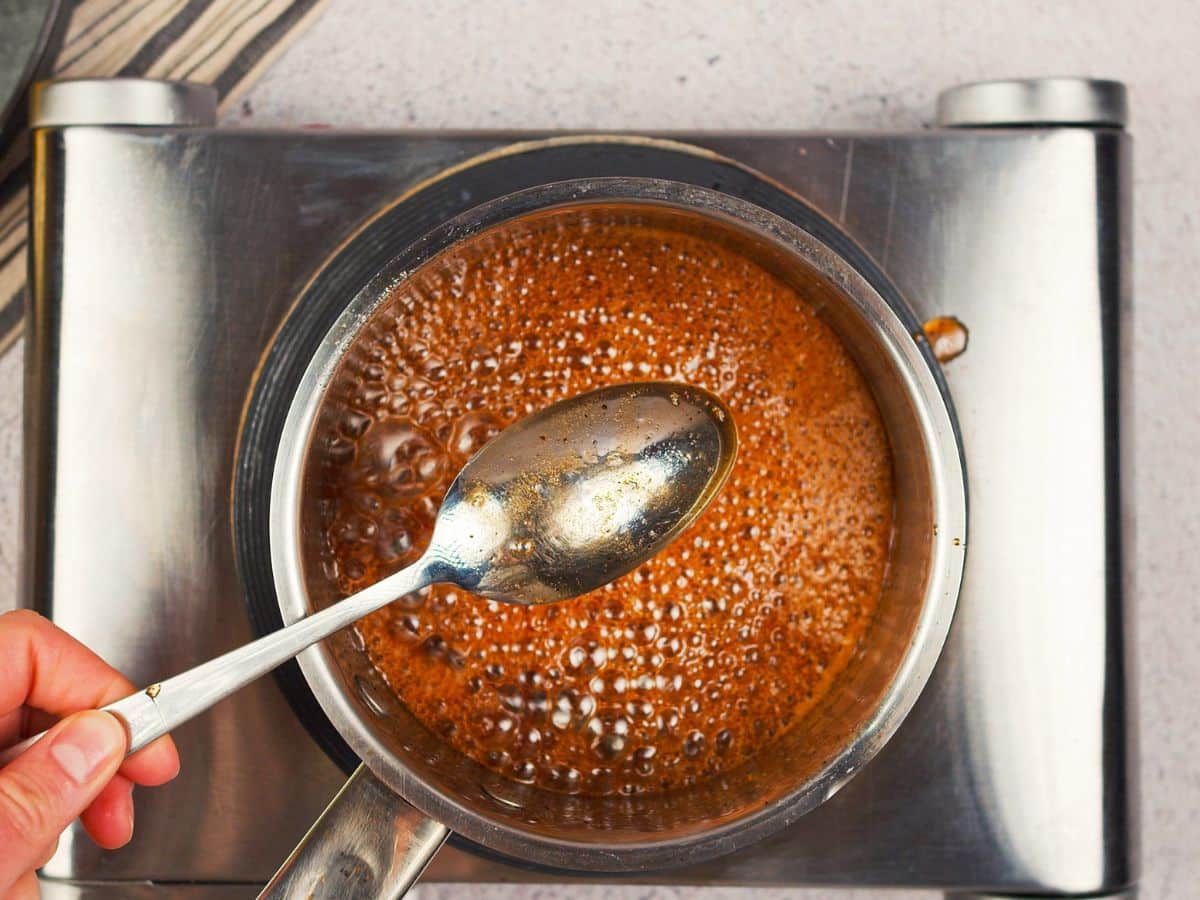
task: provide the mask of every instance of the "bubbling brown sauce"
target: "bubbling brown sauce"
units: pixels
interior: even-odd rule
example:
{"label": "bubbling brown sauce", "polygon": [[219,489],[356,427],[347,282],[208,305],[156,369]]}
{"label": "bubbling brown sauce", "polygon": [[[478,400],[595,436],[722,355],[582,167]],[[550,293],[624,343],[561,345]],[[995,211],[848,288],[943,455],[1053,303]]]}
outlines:
{"label": "bubbling brown sauce", "polygon": [[564,397],[603,385],[645,379],[680,379],[722,395],[736,417],[742,449],[727,485],[704,515],[658,557],[603,589],[561,604],[529,608],[500,604],[442,585],[402,599],[357,626],[371,660],[413,715],[456,749],[513,780],[568,792],[639,794],[684,786],[737,766],[798,721],[852,654],[880,596],[892,527],[891,463],[886,434],[867,385],[843,345],[796,289],[723,242],[670,228],[627,222],[599,222],[567,213],[482,241],[471,259],[446,257],[399,284],[355,341],[325,398],[334,424],[322,440],[326,569],[347,595],[415,560],[428,541],[441,497],[464,461],[509,423]]}

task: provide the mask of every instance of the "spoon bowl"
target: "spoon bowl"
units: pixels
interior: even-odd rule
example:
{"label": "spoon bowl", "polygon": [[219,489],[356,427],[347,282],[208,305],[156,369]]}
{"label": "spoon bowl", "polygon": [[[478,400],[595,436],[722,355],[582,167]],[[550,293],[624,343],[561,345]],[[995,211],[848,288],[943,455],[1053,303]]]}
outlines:
{"label": "spoon bowl", "polygon": [[647,382],[601,388],[564,400],[509,427],[467,463],[446,493],[425,558],[431,582],[451,582],[482,596],[516,604],[535,604],[567,599],[594,590],[630,571],[658,553],[699,515],[723,485],[736,458],[737,434],[733,419],[721,401],[708,391],[677,383]]}

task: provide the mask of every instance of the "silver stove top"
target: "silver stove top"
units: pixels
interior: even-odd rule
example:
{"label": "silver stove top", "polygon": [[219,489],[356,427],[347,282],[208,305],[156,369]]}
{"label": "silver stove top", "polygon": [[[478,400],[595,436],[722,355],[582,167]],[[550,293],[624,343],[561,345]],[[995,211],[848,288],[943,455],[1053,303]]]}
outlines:
{"label": "silver stove top", "polygon": [[[970,489],[970,546],[959,610],[934,678],[899,733],[874,762],[823,807],[750,850],[692,868],[636,877],[639,883],[932,886],[999,894],[1117,894],[1137,880],[1136,753],[1125,629],[1130,534],[1121,532],[1123,404],[1128,402],[1129,140],[1108,110],[1071,126],[1043,127],[1071,120],[1070,98],[1040,112],[968,96],[942,108],[954,124],[1025,124],[1008,128],[946,128],[911,134],[690,134],[659,142],[630,137],[249,131],[215,128],[185,102],[122,104],[121,85],[54,108],[35,136],[34,293],[27,353],[26,546],[23,598],[144,683],[192,665],[253,636],[232,526],[235,462],[273,449],[238,446],[252,386],[273,336],[324,261],[378,210],[449,168],[560,144],[575,147],[572,169],[606,175],[618,155],[630,167],[663,165],[657,154],[719,155],[728,170],[757,172],[823,211],[880,264],[922,318],[954,314],[971,330],[968,351],[944,368],[963,433]],[[71,831],[45,870],[48,896],[253,897],[345,778],[289,704],[279,682],[267,678],[177,732],[185,768],[174,784],[140,796],[137,837],[123,851],[103,853]],[[442,850],[426,880],[504,882],[558,879],[456,846]]]}

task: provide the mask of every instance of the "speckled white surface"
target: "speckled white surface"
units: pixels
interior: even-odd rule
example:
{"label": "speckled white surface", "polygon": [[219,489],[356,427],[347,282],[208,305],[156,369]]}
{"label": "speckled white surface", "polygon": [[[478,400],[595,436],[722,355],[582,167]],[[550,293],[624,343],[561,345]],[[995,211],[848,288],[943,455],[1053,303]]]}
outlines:
{"label": "speckled white surface", "polygon": [[[994,77],[1076,74],[1118,78],[1131,86],[1135,160],[1135,383],[1138,630],[1143,780],[1144,897],[1185,899],[1200,895],[1200,707],[1195,697],[1200,678],[1200,551],[1200,353],[1200,177],[1194,159],[1200,143],[1200,13],[1192,0],[1137,4],[1116,0],[1023,0],[905,3],[886,0],[839,2],[511,2],[332,0],[318,22],[290,48],[230,116],[231,123],[389,127],[700,128],[913,128],[929,124],[937,91],[959,82]],[[651,889],[474,888],[423,888],[425,900],[556,900],[562,898],[772,900],[833,896],[842,900],[937,897],[926,893]],[[20,350],[0,360],[0,607],[12,596],[17,551],[15,539],[20,448]]]}

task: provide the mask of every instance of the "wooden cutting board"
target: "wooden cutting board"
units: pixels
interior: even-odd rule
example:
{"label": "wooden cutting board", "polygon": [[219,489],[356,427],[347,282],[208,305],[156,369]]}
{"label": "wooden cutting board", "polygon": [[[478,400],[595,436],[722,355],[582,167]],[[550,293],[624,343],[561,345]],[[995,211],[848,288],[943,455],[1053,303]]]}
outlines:
{"label": "wooden cutting board", "polygon": [[[198,81],[214,85],[218,89],[221,111],[228,107],[314,17],[327,0],[64,0],[62,40],[47,68],[56,77],[124,76]],[[12,174],[0,198],[0,354],[7,350],[23,330],[27,265],[28,213],[28,165]]]}

